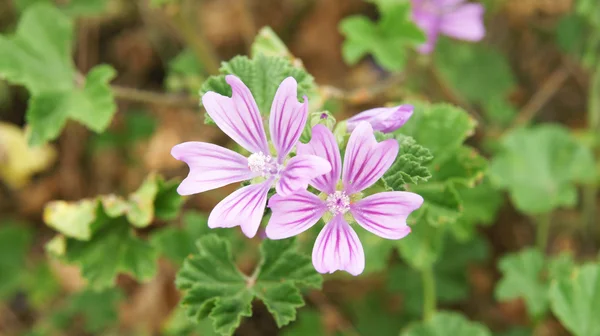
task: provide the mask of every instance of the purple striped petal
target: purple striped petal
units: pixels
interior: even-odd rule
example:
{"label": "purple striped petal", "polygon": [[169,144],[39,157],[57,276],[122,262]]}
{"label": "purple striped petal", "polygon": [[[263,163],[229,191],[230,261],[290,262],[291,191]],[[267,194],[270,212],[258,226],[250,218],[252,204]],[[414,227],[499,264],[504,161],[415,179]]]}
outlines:
{"label": "purple striped petal", "polygon": [[261,116],[256,103],[250,91],[240,79],[232,75],[227,75],[226,80],[232,89],[232,97],[227,97],[214,92],[208,92],[202,97],[202,101],[205,108],[210,117],[214,120],[218,127],[241,146],[252,153],[259,153],[257,152],[269,153],[269,149]]}
{"label": "purple striped petal", "polygon": [[355,276],[363,272],[365,265],[365,258],[363,248],[356,233],[344,219],[342,215],[336,215],[330,222],[326,224],[317,237],[313,250],[312,256],[313,264],[316,270],[321,273],[332,273],[338,270],[343,270]]}
{"label": "purple striped petal", "polygon": [[282,163],[299,139],[304,129],[308,114],[308,103],[306,95],[304,98],[304,103],[299,103],[297,97],[297,85],[296,80],[292,77],[287,77],[280,85],[276,93],[272,104],[270,116],[270,129],[272,142],[278,154],[278,162]]}
{"label": "purple striped petal", "polygon": [[306,190],[301,190],[285,198],[276,194],[269,199],[269,207],[273,212],[266,229],[266,234],[269,239],[282,239],[291,237],[299,234],[310,228],[320,219],[327,209],[325,202]]}
{"label": "purple striped petal", "polygon": [[483,20],[484,8],[482,4],[469,3],[460,6],[443,15],[440,25],[440,31],[445,35],[459,39],[469,41],[480,41],[485,35],[485,28]]}
{"label": "purple striped petal", "polygon": [[385,108],[374,108],[360,113],[347,120],[347,131],[352,132],[361,121],[369,122],[375,131],[387,133],[393,132],[405,124],[413,114],[414,107],[411,105],[400,105],[395,107]]}
{"label": "purple striped petal", "polygon": [[423,204],[423,198],[415,193],[405,192],[382,192],[367,197],[351,205],[350,210],[355,220],[365,229],[381,237],[388,239],[401,239],[410,233],[410,228],[406,222],[408,216]]}
{"label": "purple striped petal", "polygon": [[247,158],[237,153],[230,150],[213,144],[201,142],[185,142],[172,147],[171,154],[175,159],[183,161],[188,164],[190,171],[187,178],[183,180],[177,190],[180,195],[190,195],[218,188],[233,183],[251,179],[256,175],[249,170]]}
{"label": "purple striped petal", "polygon": [[298,155],[289,160],[282,172],[279,180],[276,184],[276,189],[277,193],[283,196],[287,196],[299,190],[302,190],[307,188],[310,181],[315,178],[329,172],[332,169],[330,163],[326,160],[320,157],[313,155]]}
{"label": "purple striped petal", "polygon": [[208,224],[209,228],[227,228],[234,227],[239,225],[246,236],[250,238],[254,237],[260,225],[265,209],[268,192],[273,180],[268,180],[259,184],[250,185],[239,189],[218,203],[209,215]]}
{"label": "purple striped petal", "polygon": [[344,159],[342,180],[347,194],[352,194],[363,190],[374,184],[389,168],[393,163],[397,155],[399,149],[398,142],[394,139],[390,139],[377,143],[371,125],[367,122],[362,121],[352,133],[348,142]]}
{"label": "purple striped petal", "polygon": [[315,155],[325,159],[331,164],[332,169],[327,173],[317,177],[311,180],[309,183],[319,190],[328,194],[335,192],[337,183],[340,178],[341,168],[341,160],[339,148],[334,135],[325,125],[317,125],[312,128],[312,138],[308,144],[303,144],[299,142],[297,145],[297,151],[298,155]]}

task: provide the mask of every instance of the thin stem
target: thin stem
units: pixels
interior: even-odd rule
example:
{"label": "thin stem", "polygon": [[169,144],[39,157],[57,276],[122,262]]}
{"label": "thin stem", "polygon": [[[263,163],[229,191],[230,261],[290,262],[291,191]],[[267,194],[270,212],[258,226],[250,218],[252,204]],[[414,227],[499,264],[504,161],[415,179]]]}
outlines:
{"label": "thin stem", "polygon": [[521,110],[519,115],[515,120],[512,126],[512,128],[527,124],[530,120],[534,118],[541,109],[558,91],[563,85],[570,75],[570,72],[567,66],[562,65],[549,76],[542,86],[531,98]]}
{"label": "thin stem", "polygon": [[180,107],[195,108],[199,107],[199,100],[191,96],[183,95],[185,96],[170,94],[165,94],[157,92],[147,91],[134,88],[130,88],[113,85],[111,87],[116,98],[126,100],[155,105],[174,106]]}
{"label": "thin stem", "polygon": [[421,271],[423,287],[424,302],[423,307],[423,320],[426,321],[430,320],[435,313],[436,309],[436,292],[434,275],[432,267],[428,267]]}
{"label": "thin stem", "polygon": [[536,246],[540,252],[545,253],[548,241],[549,234],[551,221],[551,213],[548,213],[541,215],[537,218],[536,239]]}
{"label": "thin stem", "polygon": [[[600,145],[600,64],[593,74],[589,90],[588,113],[588,128],[593,137],[593,142],[592,149],[597,160],[600,159],[598,153],[598,149]],[[583,223],[583,227],[588,229],[593,235],[595,228],[594,227],[597,217],[597,199],[598,187],[595,182],[590,185],[585,187],[583,193],[583,212],[582,217]]]}

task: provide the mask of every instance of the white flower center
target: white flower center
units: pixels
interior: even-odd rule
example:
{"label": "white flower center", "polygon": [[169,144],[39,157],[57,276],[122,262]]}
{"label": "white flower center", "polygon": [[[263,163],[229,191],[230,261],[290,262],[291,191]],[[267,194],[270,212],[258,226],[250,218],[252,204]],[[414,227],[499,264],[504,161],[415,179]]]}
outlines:
{"label": "white flower center", "polygon": [[283,165],[277,163],[276,159],[269,155],[265,155],[263,152],[259,152],[253,154],[248,157],[248,165],[249,169],[253,172],[258,173],[263,177],[267,178],[274,177],[278,178],[280,173],[283,169]]}
{"label": "white flower center", "polygon": [[333,215],[341,214],[345,214],[350,208],[350,197],[343,191],[337,191],[334,193],[327,196],[326,202],[328,209]]}

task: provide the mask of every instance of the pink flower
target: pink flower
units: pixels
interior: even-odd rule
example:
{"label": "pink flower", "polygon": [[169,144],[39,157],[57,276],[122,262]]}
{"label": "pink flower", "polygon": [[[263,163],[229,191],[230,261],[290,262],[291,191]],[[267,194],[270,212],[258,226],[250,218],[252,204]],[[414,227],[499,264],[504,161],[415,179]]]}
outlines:
{"label": "pink flower", "polygon": [[455,38],[468,41],[480,41],[485,35],[485,28],[483,22],[484,7],[480,4],[472,3],[465,3],[465,0],[411,0],[412,6],[412,19],[425,33],[427,37],[427,42],[418,48],[420,53],[427,54],[432,52],[436,43],[439,34],[443,34]]}
{"label": "pink flower", "polygon": [[[390,139],[377,143],[371,124],[362,121],[352,133],[348,142],[342,171],[340,152],[334,136],[324,125],[317,125],[313,128],[311,141],[307,144],[298,143],[298,154],[314,154],[327,159],[333,168],[330,172],[312,180],[310,184],[323,193],[320,197],[302,189],[291,196],[274,195],[268,203],[273,213],[266,229],[267,236],[271,239],[282,239],[296,235],[310,228],[323,216],[326,223],[315,242],[312,258],[316,270],[321,273],[331,273],[337,270],[344,270],[355,276],[363,272],[365,264],[364,251],[356,233],[348,222],[355,221],[363,228],[386,239],[400,239],[409,234],[410,228],[406,223],[407,218],[411,212],[419,208],[423,202],[423,197],[409,192],[383,192],[371,195],[363,199],[361,192],[375,183],[389,169],[396,157],[399,149],[397,140]],[[342,183],[338,184],[341,175]]]}
{"label": "pink flower", "polygon": [[361,121],[365,121],[369,122],[375,131],[379,131],[385,133],[389,133],[398,129],[402,126],[409,120],[413,113],[414,107],[411,105],[399,105],[399,106],[387,108],[375,108],[364,111],[352,117],[347,120],[347,128],[348,132],[352,132]]}
{"label": "pink flower", "polygon": [[271,156],[259,109],[250,91],[239,78],[229,74],[225,79],[232,89],[232,97],[227,97],[211,91],[201,97],[207,112],[221,130],[252,154],[248,157],[217,145],[201,142],[187,142],[174,146],[171,152],[172,156],[187,163],[190,168],[190,173],[177,189],[181,195],[188,195],[202,192],[245,180],[260,179],[262,182],[240,188],[217,204],[209,216],[208,223],[209,228],[240,226],[246,236],[252,237],[256,234],[263,216],[269,189],[274,185],[278,194],[288,195],[300,189],[306,189],[310,180],[331,170],[331,165],[324,159],[314,155],[298,155],[286,161],[288,155],[297,142],[305,126],[308,113],[308,104],[306,96],[303,104],[297,101],[297,84],[293,77],[286,78],[280,85],[275,95],[271,110],[269,124],[272,143],[278,155]]}

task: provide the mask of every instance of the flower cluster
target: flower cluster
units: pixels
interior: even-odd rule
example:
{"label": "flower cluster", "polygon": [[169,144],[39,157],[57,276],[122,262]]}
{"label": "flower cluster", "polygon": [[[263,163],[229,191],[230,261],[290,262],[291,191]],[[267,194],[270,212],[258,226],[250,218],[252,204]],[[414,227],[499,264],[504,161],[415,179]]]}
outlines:
{"label": "flower cluster", "polygon": [[[297,100],[297,82],[291,77],[285,79],[278,88],[270,111],[269,124],[271,144],[268,143],[261,116],[250,90],[237,77],[229,75],[226,79],[233,92],[231,98],[212,92],[205,93],[202,100],[207,112],[219,128],[251,154],[246,157],[223,147],[201,142],[188,142],[177,145],[172,150],[172,156],[189,164],[190,173],[177,189],[181,195],[189,195],[221,187],[232,183],[250,180],[251,184],[239,189],[221,201],[209,215],[208,225],[212,228],[240,226],[246,236],[254,237],[263,218],[269,190],[274,186],[277,193],[267,201],[272,214],[266,229],[268,239],[282,239],[294,236],[312,227],[322,218],[325,223],[313,248],[313,263],[317,271],[327,274],[342,269],[356,276],[363,271],[365,264],[363,248],[351,224],[356,223],[368,231],[387,239],[401,239],[411,231],[406,222],[407,217],[423,203],[422,196],[408,192],[382,192],[365,196],[364,191],[378,181],[394,162],[399,149],[397,140],[392,139],[377,143],[373,131],[390,132],[400,127],[410,118],[413,108],[409,105],[368,110],[348,120],[347,129],[351,133],[346,148],[343,167],[339,147],[331,130],[320,124],[313,127],[311,140],[306,145],[298,141],[307,121],[308,111],[307,97],[302,104]],[[307,190],[309,184],[321,193],[317,195]],[[288,158],[295,147],[297,155]]]}

